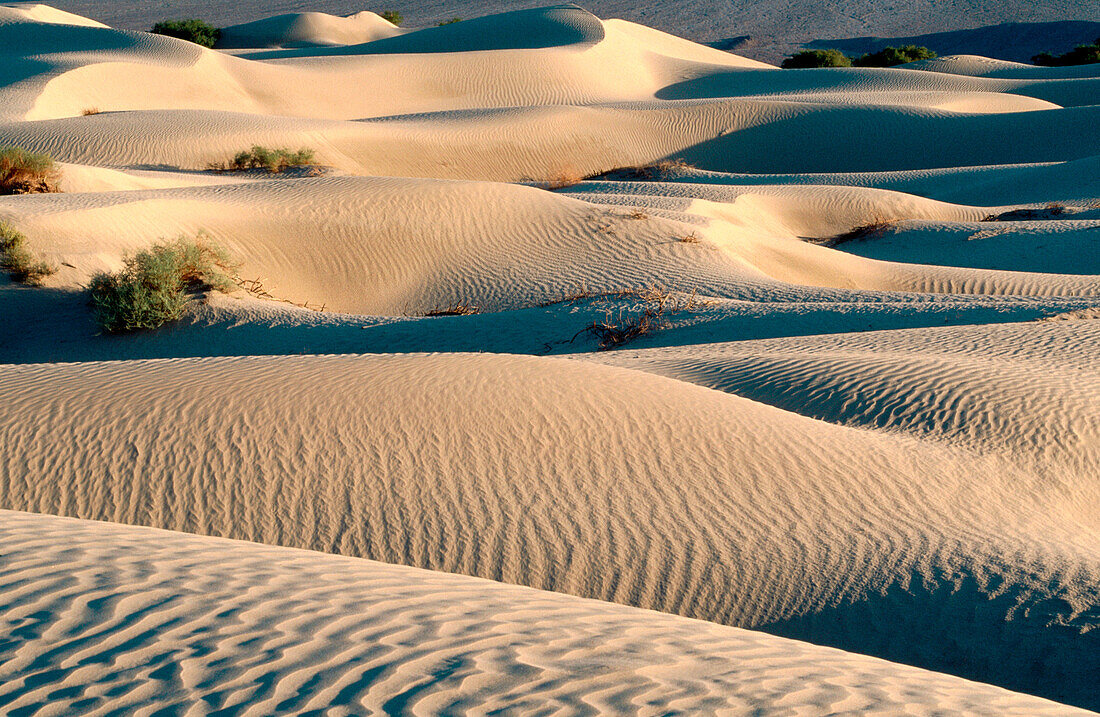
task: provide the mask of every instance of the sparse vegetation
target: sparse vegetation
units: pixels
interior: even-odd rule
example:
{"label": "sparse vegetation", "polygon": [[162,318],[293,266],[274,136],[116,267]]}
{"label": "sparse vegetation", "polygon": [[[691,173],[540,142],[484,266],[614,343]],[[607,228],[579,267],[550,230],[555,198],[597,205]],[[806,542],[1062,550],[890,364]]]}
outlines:
{"label": "sparse vegetation", "polygon": [[431,317],[456,316],[462,316],[471,315],[479,313],[479,307],[469,302],[458,302],[445,308],[433,310],[425,313],[424,316]]}
{"label": "sparse vegetation", "polygon": [[852,60],[837,49],[825,49],[823,50],[807,50],[798,52],[782,61],[781,68],[788,69],[820,68],[831,67],[852,67]]}
{"label": "sparse vegetation", "polygon": [[400,26],[402,23],[404,18],[400,13],[394,10],[387,10],[379,13],[379,16],[385,20],[396,26]]}
{"label": "sparse vegetation", "polygon": [[82,110],[81,115],[86,116],[96,115],[100,113],[100,110],[96,107],[90,107]]}
{"label": "sparse vegetation", "polygon": [[221,30],[199,19],[186,19],[184,20],[173,20],[158,22],[151,28],[150,32],[185,40],[212,49],[220,38]]}
{"label": "sparse vegetation", "polygon": [[228,292],[238,287],[233,278],[234,268],[225,252],[200,235],[197,239],[180,238],[173,241],[159,243],[126,259],[123,270],[113,273],[99,273],[92,277],[89,287],[90,299],[99,324],[106,332],[115,333],[154,329],[183,316],[194,292],[211,289]]}
{"label": "sparse vegetation", "polygon": [[454,17],[447,20],[442,21],[437,24],[441,27],[448,25],[457,23],[462,21],[462,17]]}
{"label": "sparse vegetation", "polygon": [[850,242],[882,237],[894,229],[897,224],[897,220],[885,220],[879,219],[867,224],[858,226],[846,232],[830,237],[809,240],[810,243],[828,247],[833,247]]}
{"label": "sparse vegetation", "polygon": [[255,169],[262,169],[272,173],[279,173],[289,167],[312,166],[315,153],[312,149],[302,148],[295,152],[284,148],[272,149],[256,145],[249,150],[238,152],[228,163],[212,164],[207,167],[214,171],[245,171]]}
{"label": "sparse vegetation", "polygon": [[4,222],[0,222],[0,267],[5,271],[16,281],[30,285],[39,285],[44,277],[55,273],[55,268],[43,261],[37,260],[26,246],[27,241],[25,236],[10,225]]}
{"label": "sparse vegetation", "polygon": [[671,158],[644,165],[618,168],[587,177],[589,179],[605,179],[623,181],[665,181],[683,175],[696,167],[679,158]]}
{"label": "sparse vegetation", "polygon": [[60,192],[59,181],[60,173],[53,159],[49,155],[29,152],[17,147],[0,147],[0,195]]}
{"label": "sparse vegetation", "polygon": [[1097,38],[1094,43],[1086,45],[1080,45],[1061,55],[1054,55],[1048,52],[1043,52],[1033,57],[1032,62],[1037,65],[1046,66],[1068,66],[1100,63],[1100,38]]}
{"label": "sparse vegetation", "polygon": [[633,211],[628,215],[630,219],[637,220],[645,220],[649,218],[649,215],[643,210],[639,209]]}
{"label": "sparse vegetation", "polygon": [[[615,315],[608,309],[602,321],[594,321],[576,334],[574,338],[587,332],[596,338],[598,351],[604,351],[619,347],[638,338],[654,333],[668,325],[668,316],[677,311],[693,310],[708,303],[697,299],[695,290],[690,294],[682,294],[659,287],[652,287],[645,289],[629,289],[596,295],[601,298],[607,297],[620,298],[636,297],[643,301],[642,311],[630,313],[621,310]],[[568,299],[587,298],[591,295]]]}
{"label": "sparse vegetation", "polygon": [[800,51],[782,61],[781,67],[788,69],[834,67],[889,67],[937,57],[937,53],[923,46],[908,45],[897,48],[887,47],[874,53],[867,53],[855,58],[848,57],[840,51],[835,49],[811,50]]}
{"label": "sparse vegetation", "polygon": [[1064,204],[1055,202],[1042,208],[1032,209],[1017,209],[995,214],[988,215],[980,221],[987,222],[1018,221],[1053,219],[1072,213]]}
{"label": "sparse vegetation", "polygon": [[699,243],[701,240],[696,231],[692,231],[690,234],[680,237],[676,240],[681,243]]}
{"label": "sparse vegetation", "polygon": [[888,47],[873,53],[868,53],[852,60],[852,65],[856,67],[890,67],[917,61],[937,58],[937,53],[926,47],[913,45],[906,45],[898,48]]}

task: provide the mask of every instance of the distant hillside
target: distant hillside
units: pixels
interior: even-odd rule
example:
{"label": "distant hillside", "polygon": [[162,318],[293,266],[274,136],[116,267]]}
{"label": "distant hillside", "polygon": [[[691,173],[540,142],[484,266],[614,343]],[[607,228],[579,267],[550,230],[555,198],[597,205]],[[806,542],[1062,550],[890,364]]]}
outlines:
{"label": "distant hillside", "polygon": [[[624,18],[701,42],[708,42],[756,59],[774,62],[804,43],[824,44],[862,52],[907,38],[931,46],[942,54],[955,53],[990,55],[1004,59],[1023,60],[1043,49],[1057,50],[1095,39],[1100,22],[1100,3],[1075,0],[927,0],[917,3],[876,0],[675,0],[652,4],[635,0],[590,0],[581,4],[602,18]],[[408,26],[429,25],[455,17],[468,17],[549,4],[535,0],[391,0],[247,0],[229,3],[212,0],[57,0],[47,3],[121,28],[146,29],[154,22],[169,17],[200,17],[218,25],[238,24],[281,13],[313,10],[346,15],[361,10],[398,10]],[[837,38],[855,38],[843,44]],[[978,28],[974,33],[958,32]]]}

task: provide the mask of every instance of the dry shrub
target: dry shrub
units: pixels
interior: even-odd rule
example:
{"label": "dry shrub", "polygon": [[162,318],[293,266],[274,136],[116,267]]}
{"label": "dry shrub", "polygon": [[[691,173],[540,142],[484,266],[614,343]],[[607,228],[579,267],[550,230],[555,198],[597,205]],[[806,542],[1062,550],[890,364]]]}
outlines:
{"label": "dry shrub", "polygon": [[894,230],[897,224],[897,220],[876,220],[870,223],[858,226],[846,232],[830,237],[807,240],[811,243],[828,247],[834,247],[848,242],[879,238]]}
{"label": "dry shrub", "polygon": [[993,215],[988,215],[980,221],[987,222],[1041,220],[1058,218],[1071,213],[1069,209],[1062,203],[1055,202],[1049,204],[1045,207],[1036,209],[1017,209]]}
{"label": "dry shrub", "polygon": [[638,209],[640,210],[635,210],[628,215],[630,219],[639,220],[644,220],[649,218],[649,215],[645,211]]}
{"label": "dry shrub", "polygon": [[26,236],[7,223],[0,222],[0,268],[7,272],[15,281],[30,285],[40,285],[43,278],[54,273],[56,269],[45,262],[36,259],[26,246]]}
{"label": "dry shrub", "polygon": [[60,191],[59,185],[60,173],[53,159],[49,155],[29,152],[17,147],[1,147],[0,152],[0,195],[7,195],[37,193],[52,193]]}
{"label": "dry shrub", "polygon": [[623,181],[664,181],[681,176],[696,168],[679,158],[673,158],[639,166],[618,168],[589,177],[593,179],[601,179]]}
{"label": "dry shrub", "polygon": [[692,231],[689,235],[679,237],[677,241],[681,243],[699,243],[701,240],[696,231]]}
{"label": "dry shrub", "polygon": [[445,308],[433,310],[425,313],[424,316],[429,317],[458,316],[462,316],[471,315],[479,313],[479,307],[468,302],[458,302]]}
{"label": "dry shrub", "polygon": [[100,113],[100,110],[96,107],[90,107],[82,110],[81,115],[86,116],[96,115]]}
{"label": "dry shrub", "polygon": [[591,333],[597,340],[597,350],[604,351],[616,348],[636,339],[653,333],[667,326],[669,316],[679,311],[690,311],[711,303],[697,298],[696,290],[689,294],[678,293],[656,286],[643,289],[625,289],[599,295],[617,298],[635,297],[643,301],[642,311],[631,313],[621,309],[615,316],[607,309],[603,321],[594,321],[579,332],[573,338],[585,333]]}

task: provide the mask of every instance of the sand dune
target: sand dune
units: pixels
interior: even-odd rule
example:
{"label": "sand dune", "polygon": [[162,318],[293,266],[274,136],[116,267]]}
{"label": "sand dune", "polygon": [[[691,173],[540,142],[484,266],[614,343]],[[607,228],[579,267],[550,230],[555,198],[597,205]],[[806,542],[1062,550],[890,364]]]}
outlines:
{"label": "sand dune", "polygon": [[141,529],[8,512],[0,513],[0,603],[13,630],[4,643],[0,705],[11,711],[44,708],[94,714],[110,711],[183,710],[208,706],[247,715],[322,709],[417,714],[558,709],[573,712],[788,714],[792,711],[889,714],[954,711],[972,714],[1078,714],[1061,705],[963,680],[748,631],[486,581],[338,557]]}
{"label": "sand dune", "polygon": [[[350,554],[518,583],[806,638],[1088,705],[1097,578],[1097,511],[1100,489],[1053,460],[1038,472],[1006,458],[924,440],[835,426],[734,396],[650,375],[569,361],[499,356],[438,355],[399,357],[288,357],[10,367],[0,380],[6,462],[2,501],[11,508],[133,523]],[[960,615],[951,606],[963,596],[986,607]],[[1087,411],[1066,418],[1080,431],[1091,422]],[[42,417],[34,426],[17,419],[33,409]],[[1034,324],[1053,333],[1079,323]],[[1057,687],[1039,676],[1061,674]],[[1096,377],[1068,375],[1087,385]]]}
{"label": "sand dune", "polygon": [[290,13],[222,28],[218,43],[218,48],[248,48],[347,45],[359,44],[397,35],[400,31],[396,27],[373,12],[363,11],[344,17],[340,17],[317,12]]}
{"label": "sand dune", "polygon": [[[1100,373],[1099,72],[1094,68],[1041,68],[960,55],[894,69],[784,70],[573,6],[542,7],[406,32],[368,12],[346,17],[299,11],[226,28],[224,51],[104,25],[43,6],[0,7],[0,144],[49,153],[60,162],[62,193],[0,197],[0,220],[24,233],[28,251],[57,269],[36,288],[0,280],[0,508],[47,514],[0,514],[0,616],[10,624],[0,698],[6,710],[149,710],[200,705],[234,712],[513,709],[657,713],[1071,713],[1027,694],[1096,710],[1100,647]],[[185,319],[154,331],[118,336],[99,331],[88,304],[88,281],[158,240],[203,234],[239,261],[240,292],[195,294]],[[313,149],[322,167],[277,174],[207,170],[252,145]],[[631,345],[599,354],[600,329],[652,322]]]}

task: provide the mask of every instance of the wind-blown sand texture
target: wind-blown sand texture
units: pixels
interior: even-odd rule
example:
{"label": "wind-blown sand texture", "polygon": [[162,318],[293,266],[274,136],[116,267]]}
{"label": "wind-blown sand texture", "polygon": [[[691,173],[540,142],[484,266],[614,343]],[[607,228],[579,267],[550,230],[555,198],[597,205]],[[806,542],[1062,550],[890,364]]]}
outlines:
{"label": "wind-blown sand texture", "polygon": [[[42,6],[0,8],[0,143],[51,154],[61,162],[63,194],[0,197],[0,219],[27,235],[29,249],[58,269],[37,288],[0,280],[0,509],[0,529],[0,616],[9,627],[0,651],[0,704],[10,711],[221,710],[233,713],[526,711],[678,713],[1061,713],[1100,706],[1100,253],[1100,68],[1035,68],[973,57],[949,57],[898,69],[783,70],[567,5],[402,32],[375,17],[282,16],[241,25],[226,51],[104,26]],[[242,291],[198,297],[185,320],[152,332],[112,337],[96,329],[83,286],[155,240],[202,232],[238,259]],[[315,149],[321,172],[217,173],[204,168],[254,144]],[[648,313],[656,329],[622,348],[600,352],[593,323],[626,323]],[[690,165],[624,170],[678,157]]]}

